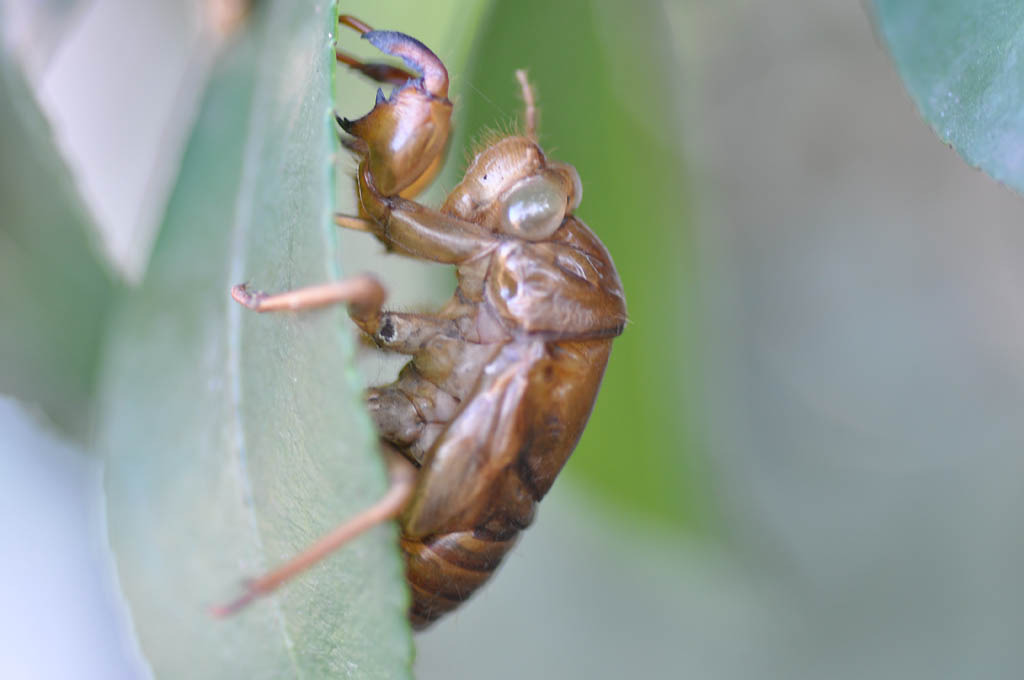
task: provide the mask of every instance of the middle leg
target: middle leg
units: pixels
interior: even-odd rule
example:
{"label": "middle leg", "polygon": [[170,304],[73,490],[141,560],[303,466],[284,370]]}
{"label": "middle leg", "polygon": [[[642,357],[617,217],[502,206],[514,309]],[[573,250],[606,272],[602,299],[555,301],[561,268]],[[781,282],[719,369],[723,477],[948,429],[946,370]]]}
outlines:
{"label": "middle leg", "polygon": [[431,315],[385,311],[381,308],[387,292],[373,276],[361,276],[273,295],[249,291],[244,284],[232,288],[232,298],[248,308],[260,312],[310,309],[342,303],[348,303],[350,315],[358,326],[371,337],[377,346],[386,350],[415,356],[393,383],[372,388],[367,391],[367,407],[382,440],[392,446],[418,466],[434,441],[454,415],[460,401],[438,385],[446,382],[465,346],[459,335],[457,320]]}
{"label": "middle leg", "polygon": [[231,296],[235,301],[256,312],[299,311],[347,303],[350,317],[381,349],[411,355],[421,352],[437,336],[455,337],[459,332],[454,320],[431,315],[386,311],[382,307],[387,294],[382,284],[373,275],[363,274],[354,277],[271,295],[258,291],[249,291],[247,284],[236,285],[231,290]]}
{"label": "middle leg", "polygon": [[387,294],[382,284],[374,276],[363,274],[358,276],[272,295],[257,291],[250,291],[246,284],[235,285],[231,290],[231,296],[237,302],[254,311],[261,312],[306,310],[346,303],[350,317],[365,332],[373,336],[379,329],[382,315],[382,306]]}

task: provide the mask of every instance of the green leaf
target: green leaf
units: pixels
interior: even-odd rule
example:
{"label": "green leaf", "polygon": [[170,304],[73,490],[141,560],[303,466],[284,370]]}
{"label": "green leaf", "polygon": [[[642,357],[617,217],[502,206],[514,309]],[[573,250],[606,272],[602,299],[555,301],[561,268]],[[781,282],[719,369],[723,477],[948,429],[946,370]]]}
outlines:
{"label": "green leaf", "polygon": [[408,675],[412,649],[406,618],[407,596],[393,527],[379,527],[286,586],[228,620],[215,620],[206,609],[238,595],[241,581],[283,561],[384,493],[386,476],[362,401],[362,385],[350,365],[355,336],[342,307],[313,312],[256,315],[229,300],[230,285],[248,280],[256,289],[279,291],[334,279],[333,164],[338,151],[332,120],[334,4],[278,1],[264,5],[213,76],[145,282],[118,305],[104,366],[99,448],[106,454],[110,536],[143,651],[159,677],[261,678],[300,677],[396,678]]}
{"label": "green leaf", "polygon": [[1024,191],[1024,4],[1013,0],[875,0],[877,23],[907,88],[923,116],[943,141],[953,146],[967,162],[982,169],[994,178],[1020,191]]}
{"label": "green leaf", "polygon": [[0,203],[3,207],[3,218],[0,222],[0,304],[6,321],[0,337],[0,392],[16,395],[25,402],[37,405],[66,433],[82,441],[87,431],[90,417],[89,401],[94,389],[97,358],[114,286],[99,258],[93,228],[70,177],[57,152],[50,131],[19,70],[6,52],[0,52],[0,183]]}
{"label": "green leaf", "polygon": [[631,322],[615,344],[596,408],[581,442],[566,471],[620,510],[639,512],[673,525],[693,527],[704,523],[707,501],[700,489],[706,487],[690,405],[685,366],[692,365],[695,315],[691,231],[675,89],[671,88],[673,59],[664,49],[670,42],[661,8],[655,5],[520,0],[497,3],[478,38],[469,79],[474,88],[462,103],[466,131],[478,139],[486,129],[508,130],[511,123],[522,118],[522,101],[513,71],[525,67],[533,83],[540,108],[540,141],[552,158],[575,165],[585,188],[578,213],[608,246],[624,283]]}

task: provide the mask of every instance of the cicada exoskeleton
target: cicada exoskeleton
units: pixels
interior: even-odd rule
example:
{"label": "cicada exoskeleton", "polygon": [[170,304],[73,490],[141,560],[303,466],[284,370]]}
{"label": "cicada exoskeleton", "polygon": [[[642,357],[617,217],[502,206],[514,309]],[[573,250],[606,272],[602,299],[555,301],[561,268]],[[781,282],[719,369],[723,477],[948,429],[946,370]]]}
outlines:
{"label": "cicada exoskeleton", "polygon": [[417,40],[399,32],[377,31],[347,15],[340,20],[385,53],[402,58],[416,73],[392,65],[364,63],[339,51],[337,60],[380,82],[395,85],[389,97],[379,91],[374,108],[359,120],[338,119],[346,145],[356,156],[359,215],[336,215],[337,225],[371,233],[391,251],[456,267],[458,284],[452,299],[434,315],[384,310],[385,289],[369,274],[271,296],[236,286],[231,292],[236,301],[259,312],[347,303],[351,319],[380,347],[412,357],[395,382],[368,390],[367,402],[391,470],[391,488],[384,498],[284,566],[251,583],[243,597],[219,611],[230,612],[272,589],[371,526],[397,518],[412,597],[410,620],[419,629],[461,604],[491,576],[524,528],[578,442],[595,401],[614,338],[622,332],[627,315],[621,282],[607,251],[594,233],[573,214],[583,198],[580,179],[574,167],[548,159],[537,142],[534,97],[524,72],[516,73],[526,104],[523,131],[494,141],[475,155],[464,176],[438,210],[413,201],[441,167],[452,118],[447,69],[436,55]]}

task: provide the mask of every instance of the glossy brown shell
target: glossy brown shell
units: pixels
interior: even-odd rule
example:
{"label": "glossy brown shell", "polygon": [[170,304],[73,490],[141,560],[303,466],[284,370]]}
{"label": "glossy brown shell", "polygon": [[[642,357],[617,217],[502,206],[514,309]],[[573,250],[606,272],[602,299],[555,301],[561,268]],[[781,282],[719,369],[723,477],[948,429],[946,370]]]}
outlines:
{"label": "glossy brown shell", "polygon": [[[383,442],[417,466],[415,489],[400,519],[401,543],[413,600],[409,618],[420,629],[463,602],[489,578],[534,516],[535,510],[577,444],[594,404],[614,338],[622,332],[627,317],[622,284],[606,249],[594,233],[572,214],[582,197],[579,176],[569,165],[547,161],[533,131],[533,97],[524,73],[518,75],[528,107],[526,133],[497,139],[476,155],[465,176],[438,211],[409,200],[436,171],[446,142],[451,111],[446,70],[431,50],[405,34],[369,30],[361,21],[342,19],[383,51],[401,57],[422,76],[401,81],[388,99],[379,94],[374,110],[356,121],[340,120],[353,139],[345,143],[360,159],[357,181],[360,216],[339,223],[371,232],[393,252],[456,266],[459,284],[450,302],[436,315],[349,309],[356,322],[381,347],[413,356],[394,383],[370,389],[367,403]],[[511,211],[524,206],[546,217],[535,223],[513,220]],[[344,57],[343,61],[367,73],[397,73]]]}
{"label": "glossy brown shell", "polygon": [[626,315],[621,283],[605,248],[583,223],[570,216],[549,242],[519,242],[506,238],[493,250],[480,290],[457,290],[451,306],[464,312],[463,319],[481,315],[499,317],[510,337],[494,344],[494,357],[480,366],[472,391],[465,398],[451,423],[441,432],[424,458],[416,494],[403,519],[401,545],[413,598],[410,619],[420,629],[466,600],[486,581],[515,543],[518,533],[532,523],[536,504],[542,499],[577,444],[592,409],[611,349],[611,338],[620,333]]}

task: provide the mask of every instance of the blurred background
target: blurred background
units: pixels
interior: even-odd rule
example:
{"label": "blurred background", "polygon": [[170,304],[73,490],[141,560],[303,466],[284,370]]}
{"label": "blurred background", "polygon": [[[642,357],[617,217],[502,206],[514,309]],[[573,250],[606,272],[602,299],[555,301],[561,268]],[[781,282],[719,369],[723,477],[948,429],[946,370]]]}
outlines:
{"label": "blurred background", "polygon": [[[789,678],[1019,677],[1024,670],[1024,549],[1018,526],[1024,511],[1024,204],[1019,196],[963,162],[921,120],[874,29],[870,7],[838,0],[753,2],[466,2],[452,0],[427,7],[397,1],[383,8],[341,3],[373,26],[409,32],[435,49],[449,67],[458,117],[447,170],[423,201],[436,205],[461,176],[472,143],[488,129],[507,129],[522,113],[513,70],[526,67],[539,95],[541,142],[553,158],[575,164],[585,185],[580,215],[609,246],[624,282],[632,321],[616,346],[589,429],[536,519],[491,585],[415,641],[418,678],[624,677]],[[16,498],[0,527],[14,555],[42,513],[64,514],[39,564],[93,564],[89,593],[111,588],[107,565],[65,550],[84,521],[102,535],[102,519],[77,511],[98,493],[98,468],[7,424],[0,497]],[[378,270],[399,307],[431,306],[451,295],[451,272],[383,255],[380,246],[359,234],[343,234],[339,246],[342,271]],[[33,373],[5,365],[3,389],[41,407],[65,439],[88,442],[78,403],[88,400],[89,379],[70,403],[30,384]],[[0,632],[20,631],[24,648],[85,649],[75,625],[51,628],[27,597]],[[21,4],[4,2],[5,73],[28,81],[23,98],[48,71],[10,28]],[[351,118],[365,112],[376,88],[339,69],[335,83],[338,112]],[[115,646],[95,660],[95,678],[146,674],[131,647]],[[53,3],[48,45],[59,45],[96,3]],[[29,204],[17,182],[20,148],[4,134],[2,203]],[[181,56],[199,93],[223,38],[201,31],[210,57]],[[360,351],[359,370],[367,383],[386,382],[398,366]],[[114,597],[49,604],[99,611],[115,625],[126,616]],[[0,575],[4,590],[30,592],[32,569]],[[344,158],[337,176],[340,209],[352,200],[350,159]],[[112,265],[120,274],[88,275],[99,290],[136,270]],[[8,254],[26,238],[7,221]],[[342,33],[350,52],[369,58],[373,51]],[[99,222],[88,198],[72,212]],[[164,204],[167,194],[137,199],[140,205]],[[43,108],[59,139],[61,118]],[[4,662],[17,669],[17,650],[9,648]]]}

